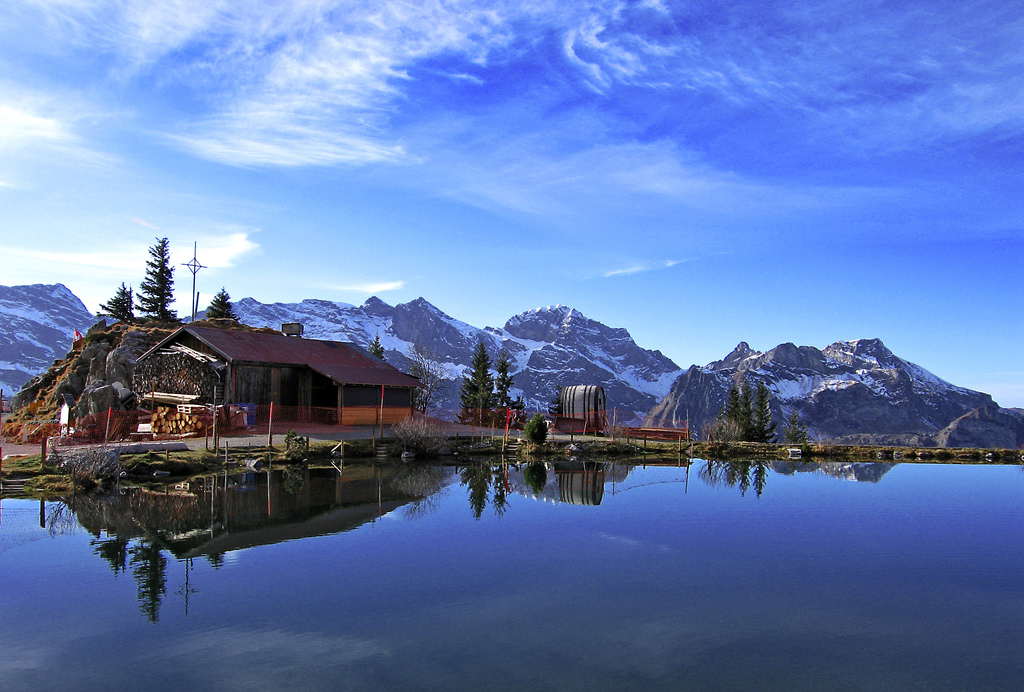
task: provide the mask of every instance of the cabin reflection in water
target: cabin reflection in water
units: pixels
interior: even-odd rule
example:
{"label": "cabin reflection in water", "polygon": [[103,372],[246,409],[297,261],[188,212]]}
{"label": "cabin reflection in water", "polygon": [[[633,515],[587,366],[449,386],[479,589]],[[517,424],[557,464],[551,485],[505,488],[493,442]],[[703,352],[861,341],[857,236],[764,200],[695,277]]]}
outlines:
{"label": "cabin reflection in water", "polygon": [[444,469],[423,469],[419,474],[405,467],[346,467],[343,475],[332,469],[296,469],[203,477],[161,491],[133,488],[123,494],[75,500],[73,508],[82,526],[96,535],[103,531],[124,538],[159,536],[161,544],[178,558],[187,558],[351,530],[404,506],[415,503],[444,486],[451,474]]}
{"label": "cabin reflection in water", "polygon": [[128,487],[121,492],[102,495],[77,495],[54,505],[47,522],[53,532],[56,524],[69,522],[72,512],[75,521],[93,535],[93,552],[108,563],[115,574],[130,573],[135,581],[140,611],[152,622],[157,622],[167,590],[167,552],[182,561],[185,582],[181,590],[188,612],[189,578],[194,557],[205,557],[213,567],[220,567],[226,552],[297,539],[349,531],[400,508],[413,514],[424,511],[431,497],[451,481],[452,470],[438,467],[350,466],[340,475],[336,470],[293,467],[285,470],[204,477],[161,490]]}

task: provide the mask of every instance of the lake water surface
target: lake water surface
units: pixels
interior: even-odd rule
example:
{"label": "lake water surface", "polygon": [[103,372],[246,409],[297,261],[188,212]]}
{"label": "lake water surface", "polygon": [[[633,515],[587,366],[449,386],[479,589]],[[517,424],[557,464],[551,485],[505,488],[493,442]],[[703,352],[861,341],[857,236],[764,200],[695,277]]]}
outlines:
{"label": "lake water surface", "polygon": [[1012,690],[1024,687],[1024,475],[1020,467],[906,464],[694,463],[689,467],[568,463],[544,466],[485,464],[458,467],[381,465],[218,476],[160,491],[125,489],[113,495],[46,502],[2,499],[0,507],[0,690],[433,689]]}

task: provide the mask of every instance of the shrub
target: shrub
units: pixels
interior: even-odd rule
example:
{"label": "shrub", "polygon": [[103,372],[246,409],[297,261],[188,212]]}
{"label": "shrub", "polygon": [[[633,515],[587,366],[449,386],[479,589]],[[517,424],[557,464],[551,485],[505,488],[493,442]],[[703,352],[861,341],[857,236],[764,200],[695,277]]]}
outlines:
{"label": "shrub", "polygon": [[120,453],[116,449],[102,448],[87,449],[63,451],[54,450],[53,457],[57,467],[67,474],[75,485],[90,487],[98,483],[116,478],[121,474]]}
{"label": "shrub", "polygon": [[419,456],[428,457],[437,456],[445,445],[446,435],[443,427],[425,417],[412,416],[392,426],[392,433],[398,441],[403,451],[407,450],[413,452]]}
{"label": "shrub", "polygon": [[527,440],[536,445],[542,445],[546,441],[548,434],[548,429],[547,422],[541,414],[536,414],[528,420],[523,431]]}
{"label": "shrub", "polygon": [[284,439],[285,443],[285,450],[284,455],[287,460],[292,461],[301,461],[306,459],[309,454],[309,438],[298,435],[294,430],[289,430]]}
{"label": "shrub", "polygon": [[703,431],[704,440],[716,442],[729,442],[740,441],[744,438],[742,426],[734,420],[720,418],[706,424]]}

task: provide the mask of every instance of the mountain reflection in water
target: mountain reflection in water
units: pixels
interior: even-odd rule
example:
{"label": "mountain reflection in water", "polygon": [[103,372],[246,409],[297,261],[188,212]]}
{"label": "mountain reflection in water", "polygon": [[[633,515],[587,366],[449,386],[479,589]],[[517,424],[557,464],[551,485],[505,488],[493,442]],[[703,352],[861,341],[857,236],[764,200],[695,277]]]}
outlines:
{"label": "mountain reflection in water", "polygon": [[[92,550],[116,574],[129,574],[135,582],[140,611],[152,622],[158,621],[162,602],[166,596],[168,554],[185,564],[186,584],[179,592],[188,604],[190,589],[187,579],[193,560],[200,557],[219,569],[226,553],[271,544],[351,531],[399,509],[408,520],[431,512],[440,492],[455,483],[464,488],[473,518],[480,519],[489,505],[498,518],[508,510],[512,494],[550,503],[597,507],[609,497],[652,484],[644,481],[629,483],[637,464],[584,461],[513,463],[474,462],[462,467],[415,465],[348,465],[340,472],[334,469],[294,467],[282,470],[213,475],[158,489],[131,487],[106,495],[76,495],[51,505],[45,523],[53,534],[81,527],[93,535]],[[649,466],[677,467],[678,473],[656,484],[678,484],[685,493],[692,472],[709,487],[727,487],[760,496],[766,489],[770,471],[783,476],[813,472],[844,480],[877,482],[897,464],[859,463],[674,460],[645,460]]]}

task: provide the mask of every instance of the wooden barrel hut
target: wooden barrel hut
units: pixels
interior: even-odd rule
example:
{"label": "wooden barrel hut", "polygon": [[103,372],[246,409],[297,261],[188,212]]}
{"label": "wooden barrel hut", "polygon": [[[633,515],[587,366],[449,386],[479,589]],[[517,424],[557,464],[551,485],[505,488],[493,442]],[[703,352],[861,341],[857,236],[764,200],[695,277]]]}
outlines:
{"label": "wooden barrel hut", "polygon": [[603,432],[607,426],[607,418],[606,414],[607,404],[606,396],[602,387],[597,385],[574,385],[563,387],[560,392],[559,401],[560,411],[556,420],[557,429],[564,432],[585,433],[591,433],[598,434]]}

